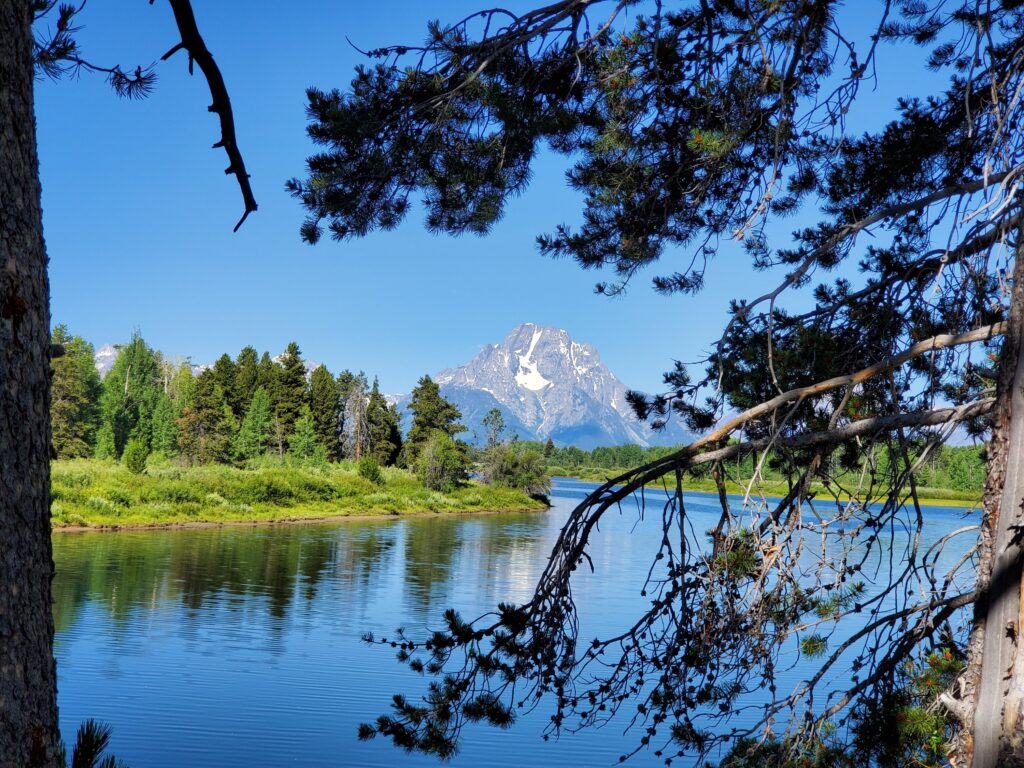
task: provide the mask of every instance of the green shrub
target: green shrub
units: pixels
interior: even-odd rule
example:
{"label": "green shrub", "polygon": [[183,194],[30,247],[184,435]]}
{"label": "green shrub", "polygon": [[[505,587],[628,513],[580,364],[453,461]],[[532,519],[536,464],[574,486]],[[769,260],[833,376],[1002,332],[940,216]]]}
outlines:
{"label": "green shrub", "polygon": [[145,471],[148,454],[148,449],[144,441],[136,438],[130,438],[126,444],[122,456],[122,460],[126,468],[134,474],[141,474]]}
{"label": "green shrub", "polygon": [[382,485],[384,482],[384,478],[377,460],[371,456],[365,455],[360,460],[358,466],[358,475],[376,485]]}
{"label": "green shrub", "polygon": [[131,494],[124,489],[115,487],[106,490],[106,498],[113,503],[124,507],[128,507],[132,505],[134,500]]}
{"label": "green shrub", "polygon": [[534,497],[546,495],[550,490],[550,478],[546,470],[544,457],[540,450],[523,444],[513,443],[494,445],[485,452],[481,473],[485,482],[504,487],[522,490]]}
{"label": "green shrub", "polygon": [[98,496],[92,496],[87,499],[85,504],[88,508],[101,513],[107,513],[116,515],[120,514],[120,508],[105,498]]}
{"label": "green shrub", "polygon": [[419,453],[417,464],[417,473],[423,485],[432,490],[447,491],[452,489],[467,478],[468,461],[464,445],[459,444],[443,431],[435,430]]}

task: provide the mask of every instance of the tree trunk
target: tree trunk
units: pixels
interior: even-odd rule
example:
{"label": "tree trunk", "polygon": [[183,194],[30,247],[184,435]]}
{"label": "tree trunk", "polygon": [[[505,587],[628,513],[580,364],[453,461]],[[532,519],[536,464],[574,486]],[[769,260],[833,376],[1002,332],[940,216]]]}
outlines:
{"label": "tree trunk", "polygon": [[0,767],[29,768],[56,766],[56,751],[59,743],[56,702],[56,670],[52,650],[54,628],[51,609],[52,559],[49,510],[50,427],[49,422],[49,302],[46,258],[43,241],[33,99],[32,16],[28,0],[0,0]]}
{"label": "tree trunk", "polygon": [[981,596],[975,606],[974,623],[968,649],[969,664],[965,681],[965,699],[974,716],[970,734],[959,748],[960,764],[981,768],[1024,765],[1024,733],[1022,727],[1024,712],[1024,662],[1019,637],[1024,619],[1024,606],[1021,602],[1022,550],[1018,540],[1024,491],[1024,357],[1021,353],[1024,339],[1024,236],[1019,235],[1015,260],[1009,324],[1000,359],[996,418],[989,450],[978,579]]}

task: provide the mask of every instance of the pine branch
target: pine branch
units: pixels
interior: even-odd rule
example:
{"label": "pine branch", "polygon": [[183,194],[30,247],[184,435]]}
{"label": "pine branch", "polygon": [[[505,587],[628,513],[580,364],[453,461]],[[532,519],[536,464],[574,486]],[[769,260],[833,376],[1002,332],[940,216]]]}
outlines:
{"label": "pine branch", "polygon": [[250,213],[256,211],[258,207],[254,197],[242,155],[238,147],[230,98],[222,75],[212,55],[206,46],[197,26],[190,0],[169,0],[182,40],[163,55],[162,60],[166,60],[180,49],[188,53],[190,75],[194,63],[198,64],[210,88],[212,103],[208,109],[219,116],[221,129],[221,138],[212,148],[223,147],[230,162],[224,173],[236,175],[246,209],[233,230],[237,232]]}

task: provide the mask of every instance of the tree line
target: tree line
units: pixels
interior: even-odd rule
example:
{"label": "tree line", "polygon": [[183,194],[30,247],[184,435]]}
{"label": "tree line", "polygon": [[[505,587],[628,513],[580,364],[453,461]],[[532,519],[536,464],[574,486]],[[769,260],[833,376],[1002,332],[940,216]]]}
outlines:
{"label": "tree line", "polygon": [[[929,488],[980,494],[985,480],[985,452],[981,446],[973,445],[953,446],[944,444],[933,449],[913,473],[919,485]],[[589,469],[623,470],[641,466],[649,462],[660,460],[678,450],[682,446],[653,446],[645,447],[635,444],[596,447],[588,452],[575,446],[556,446],[550,440],[547,444],[533,443],[537,448],[542,447],[548,468],[557,471],[573,471]],[[751,478],[757,465],[760,477],[766,481],[785,481],[788,469],[772,457],[762,463],[753,454],[734,459],[728,467],[730,476],[743,479]],[[886,474],[894,462],[887,451],[881,450],[872,456],[876,473]],[[840,475],[842,467],[836,467]]]}
{"label": "tree line", "polygon": [[112,368],[102,379],[94,363],[94,345],[60,325],[53,330],[52,339],[65,353],[53,361],[51,425],[54,453],[57,458],[94,458],[121,461],[134,471],[142,471],[150,458],[173,459],[185,464],[244,463],[269,455],[313,462],[353,460],[363,472],[374,476],[374,467],[399,465],[417,471],[430,487],[444,489],[465,478],[470,464],[469,446],[454,437],[465,430],[459,410],[441,396],[437,384],[426,375],[419,380],[408,406],[413,418],[407,438],[402,437],[399,410],[381,394],[377,378],[346,370],[335,375],[323,364],[309,371],[298,344],[292,341],[277,358],[246,345],[234,358],[224,353],[210,366],[197,370],[186,360],[175,360],[150,347],[138,332],[120,348]]}

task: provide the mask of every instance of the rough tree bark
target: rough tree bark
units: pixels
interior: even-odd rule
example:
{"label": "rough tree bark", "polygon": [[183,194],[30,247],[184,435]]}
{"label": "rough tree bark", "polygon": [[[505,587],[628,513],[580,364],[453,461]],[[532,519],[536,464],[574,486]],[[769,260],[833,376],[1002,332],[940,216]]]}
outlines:
{"label": "rough tree bark", "polygon": [[56,765],[56,752],[59,741],[56,700],[56,672],[52,646],[54,628],[51,609],[52,560],[49,511],[50,434],[49,417],[49,300],[46,256],[43,241],[33,98],[32,17],[28,0],[0,0],[0,767],[20,768]]}
{"label": "rough tree bark", "polygon": [[974,711],[970,731],[960,749],[961,764],[981,768],[1000,766],[1024,766],[1024,733],[1022,729],[1024,710],[1024,663],[1019,636],[1024,618],[1024,606],[1021,602],[1022,552],[1020,541],[1021,506],[1024,501],[1024,348],[1024,233],[1019,233],[1014,269],[1009,322],[1001,354],[994,431],[988,450],[988,474],[986,482],[978,580],[981,598],[975,604],[974,624],[969,644],[969,665],[965,681],[966,712]]}

